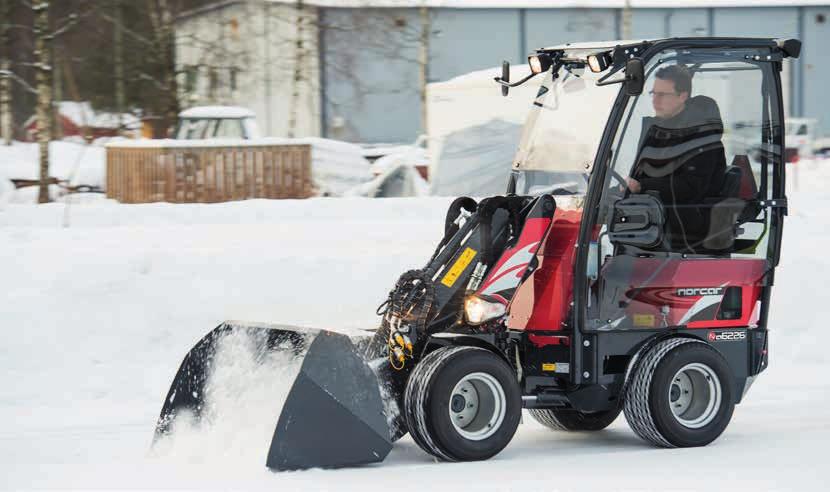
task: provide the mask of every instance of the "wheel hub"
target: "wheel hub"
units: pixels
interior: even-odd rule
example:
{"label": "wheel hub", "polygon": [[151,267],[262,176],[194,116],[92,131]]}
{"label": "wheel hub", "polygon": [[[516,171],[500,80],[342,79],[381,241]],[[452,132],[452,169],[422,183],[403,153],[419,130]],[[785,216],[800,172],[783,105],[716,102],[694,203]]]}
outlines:
{"label": "wheel hub", "polygon": [[682,391],[678,385],[677,384],[673,384],[671,388],[670,394],[670,398],[672,403],[676,402],[680,397],[682,393]]}
{"label": "wheel hub", "polygon": [[452,395],[451,407],[452,411],[456,413],[462,412],[466,407],[466,400],[463,396],[459,394]]}
{"label": "wheel hub", "polygon": [[453,427],[462,437],[472,440],[482,440],[489,437],[498,430],[504,420],[506,412],[506,399],[504,390],[499,382],[490,374],[480,372],[469,374],[461,379],[452,390],[448,409]]}
{"label": "wheel hub", "polygon": [[703,363],[691,363],[681,368],[673,377],[669,391],[669,403],[673,415],[680,424],[688,428],[697,429],[709,424],[715,418],[720,407],[722,392],[720,381],[713,369]]}

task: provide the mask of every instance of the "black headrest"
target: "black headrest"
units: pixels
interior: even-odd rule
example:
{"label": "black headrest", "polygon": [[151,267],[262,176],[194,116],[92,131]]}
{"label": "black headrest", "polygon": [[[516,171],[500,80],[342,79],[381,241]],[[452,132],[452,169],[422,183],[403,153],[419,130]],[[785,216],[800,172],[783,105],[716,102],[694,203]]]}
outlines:
{"label": "black headrest", "polygon": [[722,120],[718,105],[716,101],[710,97],[702,95],[698,95],[687,99],[685,112],[687,121],[693,124],[710,123],[720,123],[722,126]]}

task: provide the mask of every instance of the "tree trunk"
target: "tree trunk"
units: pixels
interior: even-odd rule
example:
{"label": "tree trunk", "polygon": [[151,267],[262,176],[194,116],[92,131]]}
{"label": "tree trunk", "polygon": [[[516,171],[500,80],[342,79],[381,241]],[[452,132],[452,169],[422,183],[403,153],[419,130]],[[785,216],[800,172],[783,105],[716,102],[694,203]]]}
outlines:
{"label": "tree trunk", "polygon": [[166,129],[170,129],[177,119],[179,110],[178,89],[177,85],[175,59],[175,34],[174,25],[175,15],[167,0],[148,0],[149,14],[154,34],[154,50],[156,58],[162,69],[161,83],[165,87],[164,96],[165,100],[162,109],[164,114],[163,123]]}
{"label": "tree trunk", "polygon": [[427,126],[428,110],[426,96],[426,91],[428,79],[429,48],[430,34],[431,29],[429,11],[428,7],[420,7],[420,18],[421,22],[419,50],[419,87],[421,107],[421,135],[427,135]]}
{"label": "tree trunk", "polygon": [[176,75],[175,54],[175,34],[174,21],[175,17],[169,5],[166,0],[159,0],[161,24],[161,36],[162,42],[161,53],[165,70],[164,83],[167,90],[166,123],[168,129],[176,122],[179,110],[178,91]]}
{"label": "tree trunk", "polygon": [[112,2],[113,14],[113,18],[117,20],[113,25],[114,71],[115,93],[115,98],[116,108],[119,114],[119,124],[121,124],[121,116],[126,109],[124,70],[123,45],[123,20],[122,16],[123,10],[120,0]]}
{"label": "tree trunk", "polygon": [[[52,95],[51,99],[54,104],[51,104],[50,121],[52,131],[51,138],[58,140],[63,139],[63,130],[60,115],[60,102],[64,100],[63,87],[63,67],[60,63],[58,66],[53,66],[51,71],[52,87]],[[61,56],[55,55],[55,44],[50,42],[50,63],[54,60],[61,60]]]}
{"label": "tree trunk", "polygon": [[8,74],[11,68],[10,60],[3,58],[0,62],[0,89],[0,135],[2,135],[4,145],[11,145],[12,141],[12,125],[11,102],[11,79]]}
{"label": "tree trunk", "polygon": [[299,109],[300,87],[303,77],[303,64],[305,59],[304,34],[304,27],[305,17],[303,1],[297,0],[296,5],[297,14],[296,17],[296,37],[294,45],[294,56],[292,84],[292,92],[289,110],[289,117],[287,135],[290,139],[296,137],[297,118]]}
{"label": "tree trunk", "polygon": [[52,106],[50,44],[51,46],[51,35],[49,31],[49,2],[44,0],[39,0],[31,6],[35,17],[34,24],[35,46],[34,54],[36,70],[37,108],[37,138],[40,154],[40,178],[38,203],[49,203],[48,183],[49,171],[49,143],[51,139],[51,130],[50,126]]}
{"label": "tree trunk", "polygon": [[12,141],[11,77],[10,78],[11,64],[11,47],[10,28],[12,9],[12,5],[11,0],[0,0],[0,135],[4,145],[11,145]]}

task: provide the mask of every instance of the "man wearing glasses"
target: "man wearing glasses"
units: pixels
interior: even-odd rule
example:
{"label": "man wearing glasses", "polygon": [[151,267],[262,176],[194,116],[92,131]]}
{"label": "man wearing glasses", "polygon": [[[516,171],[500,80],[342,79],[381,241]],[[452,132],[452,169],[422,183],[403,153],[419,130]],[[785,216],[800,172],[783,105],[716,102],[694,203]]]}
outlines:
{"label": "man wearing glasses", "polygon": [[723,125],[717,103],[712,98],[701,95],[690,97],[693,76],[684,65],[670,65],[656,71],[651,97],[655,116],[644,118],[642,133],[637,160],[631,176],[627,181],[629,190],[633,193],[656,192],[666,208],[671,231],[690,249],[689,239],[699,240],[706,230],[708,215],[696,205],[702,204],[705,198],[717,194],[720,189],[726,167],[724,149],[721,141]]}

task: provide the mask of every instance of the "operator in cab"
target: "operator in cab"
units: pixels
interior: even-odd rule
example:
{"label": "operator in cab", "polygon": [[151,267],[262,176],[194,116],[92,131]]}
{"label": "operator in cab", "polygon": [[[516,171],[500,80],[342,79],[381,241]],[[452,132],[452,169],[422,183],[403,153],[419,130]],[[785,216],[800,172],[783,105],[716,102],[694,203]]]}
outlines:
{"label": "operator in cab", "polygon": [[644,118],[637,159],[626,185],[632,193],[656,193],[664,204],[673,243],[684,243],[687,249],[693,249],[693,242],[700,242],[707,229],[707,212],[701,207],[705,198],[716,194],[723,180],[726,164],[724,148],[722,144],[723,124],[718,106],[714,99],[701,95],[691,97],[692,75],[684,65],[669,65],[656,72],[651,94],[654,116]]}

